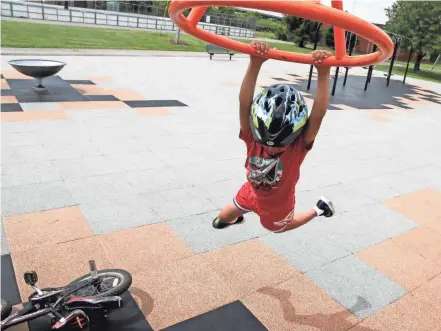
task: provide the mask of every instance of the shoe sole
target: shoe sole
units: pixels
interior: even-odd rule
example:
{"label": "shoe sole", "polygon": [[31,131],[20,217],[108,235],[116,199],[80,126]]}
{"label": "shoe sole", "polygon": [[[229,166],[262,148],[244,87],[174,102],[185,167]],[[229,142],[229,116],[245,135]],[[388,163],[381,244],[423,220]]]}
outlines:
{"label": "shoe sole", "polygon": [[212,227],[215,228],[217,230],[224,230],[230,227],[231,226],[237,225],[245,223],[245,216],[242,221],[238,222],[231,223],[223,228],[218,228]]}
{"label": "shoe sole", "polygon": [[332,216],[335,214],[335,209],[333,203],[327,198],[323,196],[319,199],[326,203],[331,210],[333,215]]}

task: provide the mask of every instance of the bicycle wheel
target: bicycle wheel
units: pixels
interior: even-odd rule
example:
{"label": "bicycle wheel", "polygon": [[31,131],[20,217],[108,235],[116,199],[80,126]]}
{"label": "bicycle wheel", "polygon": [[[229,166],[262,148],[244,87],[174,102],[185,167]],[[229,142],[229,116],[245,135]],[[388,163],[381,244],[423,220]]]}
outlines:
{"label": "bicycle wheel", "polygon": [[[109,296],[117,296],[123,293],[128,290],[132,283],[132,277],[130,273],[124,270],[118,269],[105,269],[97,272],[99,280],[95,283],[80,289],[72,294],[72,296],[79,296],[83,297],[90,296],[104,297]],[[79,282],[90,279],[92,275],[88,274],[75,280],[68,285],[70,286],[77,285]]]}
{"label": "bicycle wheel", "polygon": [[7,301],[3,299],[1,299],[1,320],[2,320],[9,316],[12,310],[12,305]]}

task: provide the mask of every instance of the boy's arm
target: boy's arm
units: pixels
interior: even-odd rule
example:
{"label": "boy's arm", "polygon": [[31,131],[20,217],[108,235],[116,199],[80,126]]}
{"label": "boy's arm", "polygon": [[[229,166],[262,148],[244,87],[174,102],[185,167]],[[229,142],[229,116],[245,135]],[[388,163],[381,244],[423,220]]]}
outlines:
{"label": "boy's arm", "polygon": [[318,67],[318,81],[317,85],[316,94],[310,116],[308,120],[306,125],[306,129],[304,133],[304,139],[305,147],[309,148],[315,140],[328,107],[329,91],[330,67]]}
{"label": "boy's arm", "polygon": [[[241,86],[239,98],[240,106],[240,123],[241,129],[244,134],[248,133],[250,129],[250,124],[249,115],[254,96],[255,88],[257,80],[258,75],[260,71],[262,65],[267,59],[265,58],[251,55],[249,65]],[[256,50],[257,54],[265,54],[268,52],[269,48],[268,44],[253,41],[251,44]]]}

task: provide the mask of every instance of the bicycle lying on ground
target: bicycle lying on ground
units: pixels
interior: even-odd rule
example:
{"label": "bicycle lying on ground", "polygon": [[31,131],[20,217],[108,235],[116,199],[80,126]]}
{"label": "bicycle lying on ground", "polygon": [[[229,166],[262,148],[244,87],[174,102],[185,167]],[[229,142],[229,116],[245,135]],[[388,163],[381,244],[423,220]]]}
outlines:
{"label": "bicycle lying on ground", "polygon": [[23,308],[11,314],[13,306],[5,300],[1,299],[1,325],[0,330],[5,330],[12,326],[32,320],[42,316],[49,315],[52,319],[50,324],[51,330],[78,330],[87,329],[91,322],[105,321],[108,311],[122,307],[123,303],[120,295],[127,291],[132,282],[132,277],[127,271],[119,269],[108,269],[97,271],[95,261],[89,261],[90,273],[79,278],[64,287],[39,289],[36,285],[38,278],[35,270],[24,273],[25,282],[36,291],[29,296],[28,301],[23,304]]}

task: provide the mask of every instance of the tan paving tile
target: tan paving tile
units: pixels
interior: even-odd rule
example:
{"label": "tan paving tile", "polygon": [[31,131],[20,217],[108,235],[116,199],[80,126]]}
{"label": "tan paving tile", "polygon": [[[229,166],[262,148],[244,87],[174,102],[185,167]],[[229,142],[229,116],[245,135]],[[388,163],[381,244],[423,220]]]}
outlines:
{"label": "tan paving tile", "polygon": [[58,103],[62,109],[67,110],[87,110],[100,109],[100,110],[104,109],[125,108],[129,108],[129,106],[123,102],[119,101],[81,101],[77,102],[62,102]]}
{"label": "tan paving tile", "polygon": [[94,82],[107,81],[114,79],[111,77],[113,76],[92,76],[88,77],[88,79]]}
{"label": "tan paving tile", "polygon": [[395,114],[386,111],[384,110],[369,110],[369,118],[377,122],[392,122],[393,120],[393,115]]}
{"label": "tan paving tile", "polygon": [[50,245],[74,240],[95,235],[93,231],[89,226],[80,210],[78,206],[64,208],[6,217],[4,219],[5,229],[7,234],[9,246],[12,252],[30,249],[44,245]]}
{"label": "tan paving tile", "polygon": [[376,314],[364,320],[357,328],[351,329],[351,331],[365,331],[362,326],[368,329],[394,331],[407,331],[426,330],[430,331],[438,330],[441,323],[441,310],[431,305],[425,298],[416,296],[411,294],[408,294],[386,307]]}
{"label": "tan paving tile", "polygon": [[355,316],[320,289],[308,278],[304,275],[300,275],[278,285],[259,289],[256,293],[241,300],[252,313],[271,331],[290,331],[295,330],[314,331],[318,330],[335,331],[340,331],[347,330],[359,322]]}
{"label": "tan paving tile", "polygon": [[18,103],[18,101],[15,96],[3,96],[2,94],[1,99],[1,103],[3,104]]}
{"label": "tan paving tile", "polygon": [[114,268],[110,261],[96,237],[91,237],[73,241],[57,244],[40,246],[24,251],[13,252],[11,255],[14,266],[17,282],[21,295],[22,299],[26,298],[34,291],[23,281],[23,275],[25,271],[34,270],[37,272],[39,280],[37,284],[40,287],[53,287],[66,285],[75,279],[89,272],[88,260],[95,260],[97,265],[98,269]]}
{"label": "tan paving tile", "polygon": [[121,89],[122,90],[111,90],[111,94],[115,96],[117,98],[122,101],[129,101],[146,100],[146,98],[142,95],[134,91],[129,90],[125,90]]}
{"label": "tan paving tile", "polygon": [[136,108],[136,112],[144,116],[164,116],[171,115],[171,111],[166,108],[160,107],[142,107],[140,108]]}
{"label": "tan paving tile", "polygon": [[6,70],[2,71],[4,78],[9,79],[33,79],[32,77],[21,74],[21,73],[14,69],[8,69],[10,70]]}
{"label": "tan paving tile", "polygon": [[80,93],[84,95],[112,95],[111,91],[102,87],[97,85],[85,84],[71,84],[71,86],[77,90]]}
{"label": "tan paving tile", "polygon": [[440,218],[441,218],[441,210],[439,207],[441,204],[441,192],[431,189],[426,189],[418,191],[406,195],[400,196],[384,202],[387,206],[421,224]]}
{"label": "tan paving tile", "polygon": [[212,267],[235,292],[241,297],[248,295],[262,287],[273,285],[287,280],[298,275],[302,274],[288,263],[263,242],[259,240],[251,240],[239,244],[227,246],[204,254],[203,255],[210,263]]}
{"label": "tan paving tile", "polygon": [[138,292],[138,297],[141,293],[144,297],[150,298],[150,304],[143,305],[142,310],[144,314],[154,329],[158,330],[219,307],[235,300],[237,297],[224,281],[210,266],[207,260],[198,255],[192,257],[172,262],[157,268],[153,268],[145,265],[145,269],[133,275],[133,286]]}
{"label": "tan paving tile", "polygon": [[412,294],[413,295],[417,297],[421,297],[425,298],[426,301],[430,303],[437,308],[441,309],[441,274],[438,275],[414,291]]}
{"label": "tan paving tile", "polygon": [[10,87],[6,80],[7,79],[1,79],[1,89],[8,90],[10,89]]}
{"label": "tan paving tile", "polygon": [[396,244],[391,240],[389,240],[361,251],[356,254],[356,256],[378,271],[405,288],[409,292],[426,282],[441,272],[441,266],[425,258],[419,254],[405,247]]}
{"label": "tan paving tile", "polygon": [[66,119],[68,118],[67,114],[63,111],[34,111],[30,112],[2,112],[0,116],[2,122],[12,122],[23,121],[44,120],[49,120]]}
{"label": "tan paving tile", "polygon": [[127,270],[132,273],[143,270],[146,266],[153,267],[158,267],[167,263],[194,255],[192,249],[186,245],[185,241],[177,234],[173,230],[167,223],[160,223],[149,225],[102,235],[97,238],[113,263],[119,267]]}
{"label": "tan paving tile", "polygon": [[427,227],[419,227],[392,239],[396,244],[401,246],[412,250],[435,263],[439,263],[441,255],[441,235]]}
{"label": "tan paving tile", "polygon": [[312,98],[304,97],[304,99],[308,107],[308,109],[312,109],[314,102],[314,100]]}
{"label": "tan paving tile", "polygon": [[441,218],[439,218],[425,223],[425,226],[435,231],[440,234],[441,234]]}

